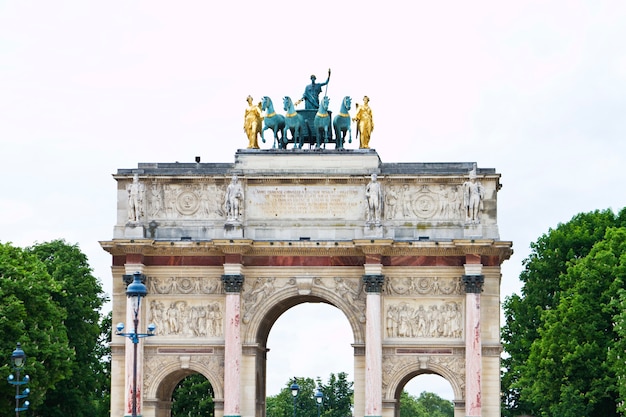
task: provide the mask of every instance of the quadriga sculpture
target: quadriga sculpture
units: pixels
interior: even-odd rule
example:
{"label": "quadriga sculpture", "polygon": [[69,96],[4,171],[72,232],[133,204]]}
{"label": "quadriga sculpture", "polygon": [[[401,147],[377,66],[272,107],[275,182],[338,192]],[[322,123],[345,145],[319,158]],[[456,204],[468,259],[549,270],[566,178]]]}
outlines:
{"label": "quadriga sculpture", "polygon": [[285,132],[284,141],[288,140],[286,136],[288,130],[291,134],[294,143],[294,148],[302,148],[303,142],[303,129],[305,126],[304,118],[295,111],[294,105],[292,99],[288,96],[283,98],[284,111],[286,111],[285,118]]}
{"label": "quadriga sculpture", "polygon": [[261,133],[262,142],[265,144],[264,131],[268,129],[273,130],[274,138],[273,148],[286,149],[287,139],[285,136],[285,116],[276,113],[272,101],[269,97],[265,96],[262,99],[262,106],[261,110],[266,112],[263,129]]}
{"label": "quadriga sculpture", "polygon": [[343,149],[344,146],[346,133],[348,133],[349,138],[348,143],[352,143],[351,132],[351,121],[349,111],[351,108],[351,97],[345,96],[342,101],[340,113],[334,117],[333,122],[333,126],[335,134],[336,149]]}
{"label": "quadriga sculpture", "polygon": [[316,136],[316,149],[319,149],[321,146],[321,141],[323,138],[324,144],[328,143],[329,134],[331,133],[331,119],[328,112],[329,100],[328,96],[324,96],[320,103],[318,111],[314,119],[314,128]]}

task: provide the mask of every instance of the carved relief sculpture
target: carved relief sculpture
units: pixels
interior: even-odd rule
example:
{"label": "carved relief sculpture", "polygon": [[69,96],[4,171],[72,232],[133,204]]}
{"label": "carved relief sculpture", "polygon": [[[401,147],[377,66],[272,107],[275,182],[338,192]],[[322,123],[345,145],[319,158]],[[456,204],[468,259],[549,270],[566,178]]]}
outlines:
{"label": "carved relief sculpture", "polygon": [[463,331],[463,317],[460,303],[454,302],[449,302],[427,305],[421,304],[416,307],[405,302],[395,305],[390,305],[387,309],[385,317],[386,333],[388,338],[461,338]]}
{"label": "carved relief sculpture", "polygon": [[219,337],[223,336],[223,316],[222,307],[219,302],[215,302],[204,305],[192,305],[186,301],[179,300],[173,301],[167,307],[163,302],[156,300],[150,301],[149,318],[150,322],[156,324],[157,335],[166,336],[174,336]]}

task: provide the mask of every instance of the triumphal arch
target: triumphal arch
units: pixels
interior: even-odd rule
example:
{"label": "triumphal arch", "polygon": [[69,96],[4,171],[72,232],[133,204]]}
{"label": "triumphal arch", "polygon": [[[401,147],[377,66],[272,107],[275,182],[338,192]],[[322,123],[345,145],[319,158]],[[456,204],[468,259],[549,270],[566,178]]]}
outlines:
{"label": "triumphal arch", "polygon": [[136,363],[129,339],[112,336],[112,416],[130,415],[133,371],[139,382],[136,397],[138,414],[148,417],[169,417],[173,389],[187,374],[202,373],[212,384],[217,417],[265,417],[266,345],[271,327],[283,312],[301,303],[324,302],[343,312],[352,329],[354,359],[353,363],[354,389],[354,415],[397,417],[400,394],[405,384],[418,374],[435,373],[446,379],[454,390],[455,416],[500,416],[500,296],[501,264],[512,255],[512,242],[499,240],[497,199],[501,177],[493,168],[482,168],[473,163],[383,163],[374,149],[335,149],[321,150],[243,149],[236,152],[232,163],[148,163],[139,163],[137,168],[121,169],[114,175],[117,185],[117,219],[112,240],[100,242],[112,256],[113,296],[113,323],[128,321],[129,309],[125,293],[129,275],[140,273],[148,291],[140,312],[140,332],[150,323],[156,324],[156,336],[140,340]]}

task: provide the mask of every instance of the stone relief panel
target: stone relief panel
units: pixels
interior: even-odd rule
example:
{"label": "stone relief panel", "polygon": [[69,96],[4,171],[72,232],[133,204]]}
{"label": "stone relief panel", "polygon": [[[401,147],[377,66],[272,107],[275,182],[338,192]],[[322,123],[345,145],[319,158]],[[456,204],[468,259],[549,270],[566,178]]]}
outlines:
{"label": "stone relief panel", "polygon": [[211,220],[219,220],[226,218],[226,209],[224,204],[227,185],[211,183],[170,184],[152,181],[146,193],[148,217],[152,219],[190,219],[199,218]]}
{"label": "stone relief panel", "polygon": [[407,302],[393,303],[386,302],[385,315],[385,332],[387,338],[451,338],[458,339],[463,337],[463,307],[461,302],[448,301],[440,302],[425,302],[421,301],[411,303]]}
{"label": "stone relief panel", "polygon": [[407,371],[414,371],[415,364],[419,362],[419,369],[428,369],[436,371],[438,374],[449,380],[453,377],[455,385],[459,386],[461,392],[464,393],[465,389],[465,365],[463,357],[448,355],[422,355],[418,356],[412,355],[384,355],[383,360],[383,373],[382,377],[383,393],[388,392],[389,386],[392,382],[402,379]]}
{"label": "stone relief panel", "polygon": [[442,221],[461,222],[473,224],[479,224],[481,215],[484,209],[483,202],[486,195],[485,187],[477,180],[474,170],[469,175],[469,180],[463,183],[453,184],[416,184],[406,183],[402,184],[390,183],[386,185],[384,200],[385,205],[384,216],[386,220],[394,220],[417,219],[427,221]]}
{"label": "stone relief panel", "polygon": [[199,277],[148,277],[148,290],[149,294],[219,294],[223,293],[221,280],[217,278]]}
{"label": "stone relief panel", "polygon": [[177,300],[169,302],[165,302],[158,300],[151,300],[149,307],[148,321],[156,325],[156,334],[160,336],[208,337],[223,337],[224,309],[221,302],[217,301],[205,303]]}
{"label": "stone relief panel", "polygon": [[395,278],[389,277],[386,280],[386,294],[392,296],[439,295],[463,295],[461,277],[399,277]]}

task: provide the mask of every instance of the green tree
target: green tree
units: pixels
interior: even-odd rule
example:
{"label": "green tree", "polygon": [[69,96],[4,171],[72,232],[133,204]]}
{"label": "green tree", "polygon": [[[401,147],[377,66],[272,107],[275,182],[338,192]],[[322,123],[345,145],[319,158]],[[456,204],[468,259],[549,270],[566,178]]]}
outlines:
{"label": "green tree", "polygon": [[193,374],[186,377],[180,381],[174,390],[172,398],[171,417],[214,417],[214,401],[213,403],[214,392],[210,382],[201,374]]}
{"label": "green tree", "polygon": [[47,393],[44,405],[48,417],[77,416],[95,416],[97,408],[98,400],[103,398],[103,392],[110,383],[106,363],[102,361],[100,310],[106,301],[100,281],[93,275],[86,256],[77,245],[70,245],[61,239],[33,246],[27,250],[38,257],[45,265],[49,274],[59,287],[59,292],[51,294],[53,300],[66,311],[65,325],[70,348],[74,351],[74,357],[70,364],[71,376],[53,388]]}
{"label": "green tree", "polygon": [[[39,415],[39,410],[49,416],[48,410],[43,411],[42,404],[51,390],[64,380],[71,376],[72,366],[76,353],[69,344],[65,324],[67,316],[66,310],[53,300],[62,295],[63,289],[59,283],[52,279],[45,264],[31,251],[0,243],[0,336],[0,351],[5,353],[8,358],[19,341],[27,356],[27,361],[23,372],[32,378],[28,386],[32,392],[29,396],[31,415]],[[0,391],[4,404],[12,404],[15,393],[14,388],[5,383],[0,385]],[[0,417],[16,415],[13,408],[0,407]],[[8,363],[3,362],[0,368],[0,373],[6,377],[12,372]]]}
{"label": "green tree", "polygon": [[[314,398],[314,394],[319,385],[324,396],[323,404],[320,409],[320,417],[345,417],[351,415],[352,398],[353,394],[352,386],[352,382],[347,381],[347,374],[341,371],[338,375],[331,374],[327,384],[323,384],[319,378],[316,382],[310,378],[298,378],[297,382],[300,387],[299,393],[295,400],[296,413],[298,417],[317,417],[317,404]],[[291,393],[290,387],[294,380],[289,380],[279,394],[275,396],[271,396],[266,399],[266,413],[267,417],[292,417],[294,408],[294,399]]]}
{"label": "green tree", "polygon": [[454,407],[453,403],[438,396],[437,394],[429,392],[422,392],[419,397],[412,396],[405,391],[401,392],[400,405],[400,417],[454,417]]}
{"label": "green tree", "polygon": [[[615,239],[607,230],[626,225],[626,214],[624,210],[617,216],[609,210],[578,214],[569,222],[551,230],[531,246],[533,252],[524,262],[525,269],[519,277],[523,283],[522,294],[509,297],[504,303],[505,323],[502,333],[503,345],[508,356],[503,361],[503,416],[512,416],[524,413],[538,415],[611,415],[612,390],[610,374],[596,375],[607,371],[606,353],[600,354],[602,349],[608,349],[611,330],[611,311],[607,310],[611,298],[609,288],[614,285],[611,275],[602,264],[608,254],[601,247],[606,238]],[[583,364],[576,361],[590,359]]]}

